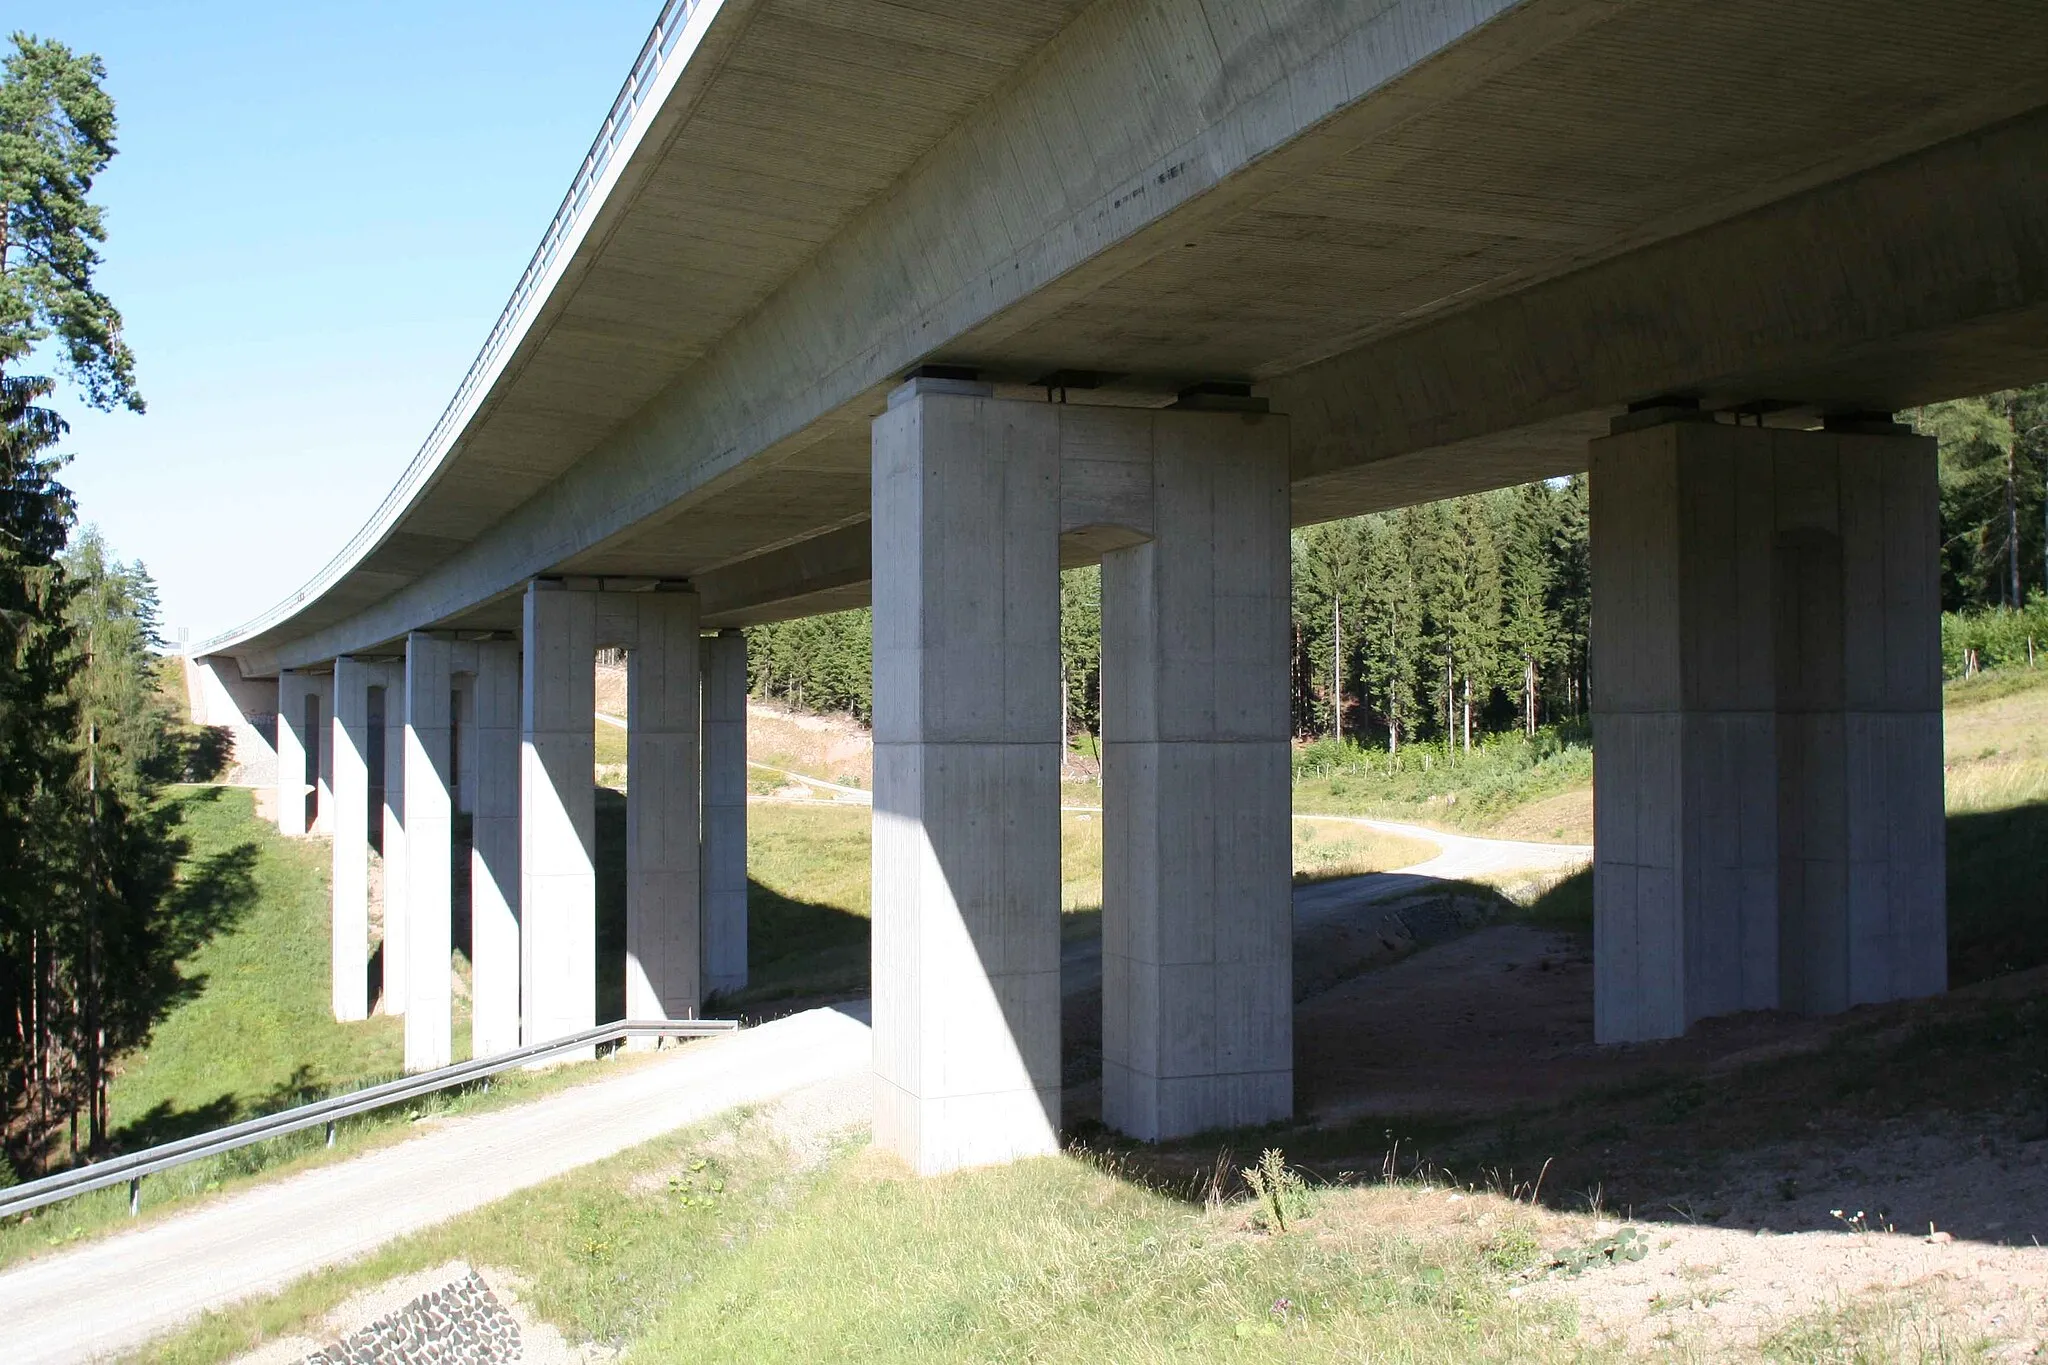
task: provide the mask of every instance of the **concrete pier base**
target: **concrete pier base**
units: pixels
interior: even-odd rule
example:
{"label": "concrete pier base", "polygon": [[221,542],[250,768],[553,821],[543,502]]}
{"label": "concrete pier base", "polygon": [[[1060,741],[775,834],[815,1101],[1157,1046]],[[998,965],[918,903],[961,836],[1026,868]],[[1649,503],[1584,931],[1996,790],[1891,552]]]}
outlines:
{"label": "concrete pier base", "polygon": [[1596,836],[1596,1037],[1605,1043],[1677,1036],[1699,1018],[1766,1006],[1820,1012],[1945,989],[1945,867],[1939,653],[1938,508],[1934,442],[1909,435],[1804,432],[1678,420],[1594,442],[1591,460]]}
{"label": "concrete pier base", "polygon": [[372,745],[382,745],[382,734],[373,735],[369,728],[370,688],[382,682],[382,668],[344,656],[335,661],[331,739],[335,812],[332,843],[331,908],[331,993],[334,1018],[344,1022],[366,1019],[369,1011],[369,860],[371,848],[370,774]]}
{"label": "concrete pier base", "polygon": [[516,641],[478,642],[468,716],[465,775],[471,791],[472,833],[470,896],[472,988],[472,1057],[482,1057],[516,1049],[520,1038],[520,646]]}
{"label": "concrete pier base", "polygon": [[1292,979],[1289,712],[1290,584],[1287,426],[1284,417],[1169,411],[1152,416],[1152,540],[1103,556],[1104,901],[1103,906],[1103,1119],[1110,1127],[1147,1140],[1284,1119],[1292,1114]]}
{"label": "concrete pier base", "polygon": [[451,750],[452,644],[446,639],[415,631],[407,641],[405,704],[405,794],[407,913],[405,932],[408,958],[404,1064],[408,1073],[438,1068],[452,1061],[452,922],[453,800],[450,786]]}
{"label": "concrete pier base", "polygon": [[521,905],[522,1041],[532,1045],[593,1027],[596,1014],[594,749],[596,593],[570,590],[556,582],[531,582],[524,597],[521,788]]}
{"label": "concrete pier base", "polygon": [[699,898],[699,727],[700,671],[699,602],[694,592],[657,591],[635,595],[637,628],[628,657],[627,901],[625,1011],[630,1019],[696,1018],[701,996]]}
{"label": "concrete pier base", "polygon": [[1058,412],[1055,407],[930,390],[914,380],[873,424],[874,669],[873,1020],[877,1143],[924,1173],[1057,1151],[1059,1118],[1058,535]]}
{"label": "concrete pier base", "polygon": [[746,708],[747,664],[745,635],[737,630],[727,630],[702,640],[702,793],[700,867],[701,964],[705,995],[745,989],[748,965]]}

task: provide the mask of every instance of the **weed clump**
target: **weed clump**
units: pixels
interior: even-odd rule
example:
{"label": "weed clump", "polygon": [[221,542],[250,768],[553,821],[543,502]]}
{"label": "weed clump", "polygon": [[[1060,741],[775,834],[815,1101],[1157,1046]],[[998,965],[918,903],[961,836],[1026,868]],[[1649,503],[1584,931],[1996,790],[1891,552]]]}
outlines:
{"label": "weed clump", "polygon": [[1264,1150],[1257,1164],[1242,1168],[1242,1176],[1258,1202],[1253,1223],[1275,1234],[1286,1233],[1290,1220],[1297,1222],[1308,1213],[1309,1199],[1306,1184],[1301,1174],[1287,1166],[1283,1153],[1278,1148]]}

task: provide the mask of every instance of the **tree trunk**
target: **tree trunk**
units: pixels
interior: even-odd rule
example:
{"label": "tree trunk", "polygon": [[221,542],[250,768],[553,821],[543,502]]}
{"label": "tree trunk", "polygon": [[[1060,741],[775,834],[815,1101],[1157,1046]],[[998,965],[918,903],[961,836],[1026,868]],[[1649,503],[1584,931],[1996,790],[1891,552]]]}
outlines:
{"label": "tree trunk", "polygon": [[1062,740],[1062,747],[1060,757],[1060,774],[1063,779],[1068,771],[1068,759],[1071,748],[1071,734],[1069,720],[1069,677],[1067,671],[1063,665],[1060,680],[1060,724]]}
{"label": "tree trunk", "polygon": [[[2016,611],[2022,606],[2019,560],[2019,536],[2017,510],[2017,450],[2018,440],[2016,431],[2007,448],[2006,475],[2006,505],[2009,572],[2011,603]],[[2017,422],[2017,399],[2009,400],[2008,415],[2016,429]]]}
{"label": "tree trunk", "polygon": [[1524,685],[1525,713],[1525,732],[1527,737],[1533,739],[1537,729],[1536,711],[1537,673],[1533,654],[1525,654]]}
{"label": "tree trunk", "polygon": [[1333,593],[1333,651],[1332,672],[1333,676],[1332,701],[1333,736],[1341,746],[1343,734],[1342,660],[1343,654],[1341,612],[1341,596]]}
{"label": "tree trunk", "polygon": [[1464,680],[1463,713],[1463,750],[1469,755],[1472,743],[1472,683],[1468,672]]}

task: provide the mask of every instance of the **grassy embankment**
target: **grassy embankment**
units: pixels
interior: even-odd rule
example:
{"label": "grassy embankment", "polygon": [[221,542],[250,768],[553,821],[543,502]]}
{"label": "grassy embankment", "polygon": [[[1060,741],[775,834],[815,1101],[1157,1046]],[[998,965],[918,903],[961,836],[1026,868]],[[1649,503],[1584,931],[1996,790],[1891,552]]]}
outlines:
{"label": "grassy embankment", "polygon": [[872,1361],[1382,1360],[1586,1360],[1566,1310],[1515,1303],[1511,1279],[1549,1241],[1585,1237],[1568,1221],[1503,1200],[1471,1199],[1458,1219],[1442,1220],[1441,1197],[1402,1187],[1305,1191],[1284,1235],[1256,1226],[1251,1204],[1154,1192],[1086,1158],[1057,1158],[923,1182],[868,1151],[844,1152],[820,1171],[797,1170],[759,1124],[730,1119],[632,1151],[305,1281],[275,1297],[215,1315],[139,1358],[170,1365],[213,1363],[295,1331],[322,1332],[321,1315],[355,1291],[459,1257],[518,1274],[525,1302],[572,1338],[626,1349],[625,1360]]}
{"label": "grassy embankment", "polygon": [[[869,1152],[847,1153],[820,1173],[795,1172],[774,1148],[702,1130],[652,1144],[205,1322],[150,1359],[212,1362],[306,1322],[356,1289],[457,1256],[514,1270],[530,1283],[529,1303],[572,1336],[628,1348],[627,1360],[667,1360],[680,1351],[736,1359],[1361,1359],[1599,1359],[1573,1332],[1566,1311],[1508,1297],[1516,1272],[1544,1249],[1589,1240],[1588,1222],[1490,1196],[1447,1207],[1423,1185],[1340,1184],[1310,1192],[1306,1222],[1282,1237],[1252,1226],[1249,1204],[1197,1199],[1216,1148],[1158,1151],[1145,1178],[1084,1155],[919,1183]],[[1751,1064],[1736,1089],[1661,1076],[1553,1108],[1493,1119],[1401,1120],[1400,1135],[1471,1170],[1523,1171],[1559,1155],[1545,1198],[1623,1201],[1630,1186],[1689,1178],[1766,1140],[1819,1141],[1911,1112],[2011,1104],[2048,1057],[2048,1022],[2027,998],[1978,996],[1859,1015],[1823,1049]],[[2048,882],[2048,678],[1978,679],[1950,688],[1951,884],[1958,984],[2048,961],[2038,889]],[[764,914],[763,897],[801,890],[852,934],[865,911],[864,811],[755,806],[756,968],[796,972],[810,926]],[[1913,1319],[1858,1300],[1782,1327],[1761,1346],[1768,1359],[1889,1359],[1920,1355]],[[1388,1125],[1379,1119],[1276,1137],[1327,1174],[1382,1148]],[[1070,863],[1069,904],[1088,899],[1086,858]],[[1241,1152],[1272,1135],[1237,1135]]]}
{"label": "grassy embankment", "polygon": [[[254,816],[249,790],[176,786],[165,796],[177,809],[186,850],[180,862],[177,913],[203,919],[199,947],[178,966],[186,986],[145,1047],[119,1061],[109,1094],[116,1149],[131,1151],[397,1076],[403,1060],[403,1021],[380,1014],[357,1024],[332,1020],[329,933],[329,844],[323,839],[286,840]],[[509,1103],[571,1083],[575,1067],[551,1073],[507,1075],[483,1089],[452,1092],[340,1124],[332,1152],[319,1130],[254,1145],[147,1178],[143,1192],[144,1219],[160,1216],[201,1196],[397,1139],[416,1121]],[[0,1220],[0,1265],[129,1224],[127,1189],[119,1187],[75,1198],[20,1218]],[[467,1005],[458,999],[453,1040],[458,1058],[468,1055]]]}

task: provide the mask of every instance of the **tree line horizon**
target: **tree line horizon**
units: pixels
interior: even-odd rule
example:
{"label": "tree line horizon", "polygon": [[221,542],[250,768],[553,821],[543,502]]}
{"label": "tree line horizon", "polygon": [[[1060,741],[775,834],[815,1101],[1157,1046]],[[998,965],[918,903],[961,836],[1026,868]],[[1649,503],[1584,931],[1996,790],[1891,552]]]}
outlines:
{"label": "tree line horizon", "polygon": [[[1578,474],[1309,526],[1292,533],[1291,723],[1296,739],[1382,746],[1392,753],[1417,744],[1463,752],[1488,736],[1583,725],[1588,713],[1588,638],[1592,609],[1586,476]],[[2048,645],[2048,383],[1912,409],[1904,419],[1939,442],[1944,670],[1952,677],[1981,668],[2032,663]],[[871,608],[748,628],[749,684],[753,695],[869,721],[872,707]],[[1060,627],[1065,726],[1069,740],[1100,734],[1100,569],[1092,566],[1062,573]]]}

